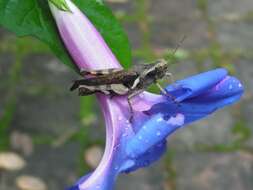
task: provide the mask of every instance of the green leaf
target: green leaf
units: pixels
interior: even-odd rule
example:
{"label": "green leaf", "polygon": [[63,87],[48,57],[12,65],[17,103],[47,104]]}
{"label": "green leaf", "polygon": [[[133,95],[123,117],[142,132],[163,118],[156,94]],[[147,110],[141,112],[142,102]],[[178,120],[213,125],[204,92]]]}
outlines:
{"label": "green leaf", "polygon": [[[43,0],[0,0],[0,25],[8,29],[14,33],[19,36],[25,36],[30,35],[35,37],[44,42],[49,46],[56,56],[58,56],[62,62],[71,67],[75,68],[73,61],[69,55],[62,42],[59,36],[57,28],[53,18],[50,11],[47,1]],[[131,62],[131,52],[129,42],[127,37],[122,28],[109,9],[104,5],[94,0],[75,0],[75,2],[78,6],[94,24],[116,56],[120,62],[124,67],[130,66]]]}

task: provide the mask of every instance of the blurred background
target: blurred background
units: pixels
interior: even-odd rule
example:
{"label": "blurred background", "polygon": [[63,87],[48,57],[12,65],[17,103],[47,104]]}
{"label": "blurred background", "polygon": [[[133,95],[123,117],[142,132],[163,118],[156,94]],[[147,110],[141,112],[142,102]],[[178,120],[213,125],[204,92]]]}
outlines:
{"label": "blurred background", "polygon": [[[106,0],[126,30],[133,48],[134,64],[144,62],[167,56],[172,49],[176,47],[183,35],[188,36],[176,54],[175,63],[170,67],[175,79],[180,79],[199,72],[219,67],[224,67],[241,80],[245,87],[245,93],[241,101],[235,105],[226,108],[203,120],[176,132],[168,141],[168,150],[166,155],[158,162],[151,167],[126,175],[122,175],[117,182],[117,190],[211,190],[249,190],[253,189],[253,93],[253,0],[110,0]],[[96,166],[103,153],[105,137],[103,118],[93,96],[80,98],[74,93],[69,92],[70,83],[79,76],[60,62],[50,52],[46,46],[32,38],[18,38],[0,27],[0,91],[1,95],[0,104],[0,190],[62,190],[73,183],[76,179]]]}

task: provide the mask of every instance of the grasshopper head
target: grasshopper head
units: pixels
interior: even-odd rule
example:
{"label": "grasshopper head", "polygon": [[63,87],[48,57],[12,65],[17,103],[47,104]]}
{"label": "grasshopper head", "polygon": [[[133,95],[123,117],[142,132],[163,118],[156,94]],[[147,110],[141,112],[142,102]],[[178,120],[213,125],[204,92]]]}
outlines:
{"label": "grasshopper head", "polygon": [[158,79],[160,79],[164,77],[167,72],[168,68],[168,64],[166,60],[162,59],[161,59],[159,60],[155,63],[155,64],[153,68],[153,73],[155,74],[155,78]]}
{"label": "grasshopper head", "polygon": [[161,79],[165,76],[168,70],[168,65],[166,60],[162,59],[161,60],[157,60],[156,62],[150,64],[151,67],[148,68],[144,70],[144,72],[142,74],[143,78],[144,76],[147,81],[145,82],[147,83],[152,83],[156,80]]}

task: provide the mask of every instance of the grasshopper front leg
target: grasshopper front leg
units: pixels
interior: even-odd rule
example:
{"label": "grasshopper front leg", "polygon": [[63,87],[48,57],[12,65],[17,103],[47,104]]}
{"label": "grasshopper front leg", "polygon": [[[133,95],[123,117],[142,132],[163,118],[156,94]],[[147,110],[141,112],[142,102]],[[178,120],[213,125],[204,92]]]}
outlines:
{"label": "grasshopper front leg", "polygon": [[174,96],[170,94],[165,90],[164,89],[157,81],[155,83],[156,85],[163,94],[164,95],[170,98],[174,103],[179,105],[179,103]]}

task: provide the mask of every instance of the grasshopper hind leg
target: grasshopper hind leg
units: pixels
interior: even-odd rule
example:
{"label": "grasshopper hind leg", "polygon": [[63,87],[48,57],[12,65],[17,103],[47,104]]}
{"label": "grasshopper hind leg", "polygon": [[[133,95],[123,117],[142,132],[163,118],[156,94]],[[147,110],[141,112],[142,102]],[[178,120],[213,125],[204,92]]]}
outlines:
{"label": "grasshopper hind leg", "polygon": [[122,68],[113,68],[109,69],[93,70],[87,70],[82,68],[80,71],[80,74],[84,76],[87,75],[97,76],[111,74],[118,72],[122,70]]}
{"label": "grasshopper hind leg", "polygon": [[78,95],[81,96],[85,96],[94,94],[96,91],[95,90],[91,90],[87,88],[80,86],[78,89]]}
{"label": "grasshopper hind leg", "polygon": [[130,113],[130,115],[129,120],[131,124],[133,120],[133,115],[134,111],[133,113],[133,107],[132,106],[130,97],[128,95],[127,100],[129,107],[130,111],[129,109]]}

